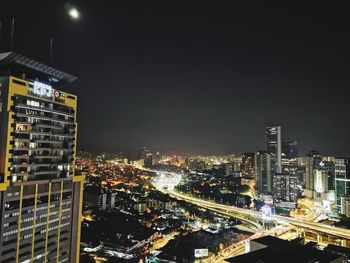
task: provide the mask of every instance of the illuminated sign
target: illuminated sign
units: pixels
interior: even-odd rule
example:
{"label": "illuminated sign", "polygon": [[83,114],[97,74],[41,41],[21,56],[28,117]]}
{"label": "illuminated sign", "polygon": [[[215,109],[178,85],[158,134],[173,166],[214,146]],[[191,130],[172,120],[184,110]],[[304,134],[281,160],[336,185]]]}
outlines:
{"label": "illuminated sign", "polygon": [[49,85],[39,82],[35,81],[34,83],[34,87],[33,92],[36,94],[41,96],[52,97],[52,87]]}
{"label": "illuminated sign", "polygon": [[195,249],[194,252],[195,259],[196,258],[208,257],[208,249]]}

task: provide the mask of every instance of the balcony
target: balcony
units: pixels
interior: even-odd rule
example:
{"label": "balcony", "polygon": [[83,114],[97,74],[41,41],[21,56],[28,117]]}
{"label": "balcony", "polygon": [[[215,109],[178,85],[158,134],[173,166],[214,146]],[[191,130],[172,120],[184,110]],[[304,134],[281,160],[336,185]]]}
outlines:
{"label": "balcony", "polygon": [[14,155],[11,157],[18,159],[28,159],[29,157],[29,155]]}
{"label": "balcony", "polygon": [[45,116],[39,115],[35,115],[24,113],[17,112],[16,115],[16,116],[21,117],[29,117],[40,120],[55,122],[67,124],[73,124],[74,122],[74,120],[62,120],[57,118]]}
{"label": "balcony", "polygon": [[63,126],[59,126],[50,124],[34,123],[33,122],[33,127],[46,128],[59,130],[63,130],[64,128]]}
{"label": "balcony", "polygon": [[14,106],[20,108],[35,110],[38,110],[46,112],[59,114],[71,117],[74,117],[74,113],[57,110],[51,109],[47,107],[38,107],[24,104],[20,103],[18,103]]}
{"label": "balcony", "polygon": [[63,141],[58,140],[42,139],[33,139],[30,141],[38,143],[59,143],[61,144],[65,142]]}
{"label": "balcony", "polygon": [[32,155],[30,156],[34,159],[45,159],[43,158],[52,159],[60,159],[66,156],[56,155]]}
{"label": "balcony", "polygon": [[35,171],[34,173],[34,171],[29,174],[33,175],[37,176],[36,175],[53,174],[57,174],[61,172],[57,170],[48,170],[46,171]]}
{"label": "balcony", "polygon": [[32,134],[39,135],[50,136],[55,136],[67,138],[75,138],[73,137],[75,136],[71,135],[61,132],[45,132],[32,129],[33,130],[26,130],[28,131],[20,130],[16,130],[15,132],[19,134]]}

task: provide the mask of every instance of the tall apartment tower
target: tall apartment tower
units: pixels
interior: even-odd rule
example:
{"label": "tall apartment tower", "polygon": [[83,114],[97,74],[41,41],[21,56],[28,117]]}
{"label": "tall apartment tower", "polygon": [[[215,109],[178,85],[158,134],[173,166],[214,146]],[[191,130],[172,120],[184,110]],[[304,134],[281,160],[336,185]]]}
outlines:
{"label": "tall apartment tower", "polygon": [[77,125],[77,96],[55,89],[73,82],[76,77],[13,52],[0,53],[0,263],[17,262],[79,262],[81,213],[82,209],[83,177],[75,174],[75,168]]}
{"label": "tall apartment tower", "polygon": [[266,149],[267,153],[271,154],[272,156],[274,171],[276,173],[281,173],[282,171],[282,154],[281,133],[281,126],[270,126],[266,128]]}

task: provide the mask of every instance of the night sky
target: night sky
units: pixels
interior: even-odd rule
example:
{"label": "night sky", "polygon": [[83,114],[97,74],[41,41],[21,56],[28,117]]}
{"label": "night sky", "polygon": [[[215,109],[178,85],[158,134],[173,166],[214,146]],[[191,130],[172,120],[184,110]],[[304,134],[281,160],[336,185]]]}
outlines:
{"label": "night sky", "polygon": [[349,79],[350,73],[350,27],[348,8],[337,3],[332,6],[319,4],[315,1],[301,1],[293,5],[277,2],[270,4],[248,1],[232,1],[236,5],[219,5],[219,1],[212,1],[210,6],[197,1],[143,1],[142,5],[134,1],[76,1],[71,3],[81,11],[81,20],[73,21],[67,14],[64,1],[0,1],[0,19],[3,23],[2,38],[2,50],[8,50],[8,37],[11,18],[15,16],[15,52],[48,62],[50,35],[54,37],[53,66],[78,76],[79,80],[65,89],[79,96],[78,120],[79,124],[78,145],[81,150],[106,151],[119,151],[136,150],[143,146],[164,152],[184,154],[239,153],[264,149],[265,125],[277,123],[283,125],[283,139],[298,140],[301,153],[316,149],[326,154],[339,155],[350,155],[350,95]]}

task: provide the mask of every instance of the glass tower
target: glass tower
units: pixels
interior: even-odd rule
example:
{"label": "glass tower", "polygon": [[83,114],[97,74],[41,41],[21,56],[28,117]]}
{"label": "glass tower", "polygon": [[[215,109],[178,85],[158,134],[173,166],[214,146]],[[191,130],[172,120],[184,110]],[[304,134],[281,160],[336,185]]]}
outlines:
{"label": "glass tower", "polygon": [[282,155],[281,134],[281,126],[270,126],[266,128],[266,149],[267,153],[271,154],[272,156],[274,171],[276,173],[281,173],[282,171],[282,159],[281,161]]}

